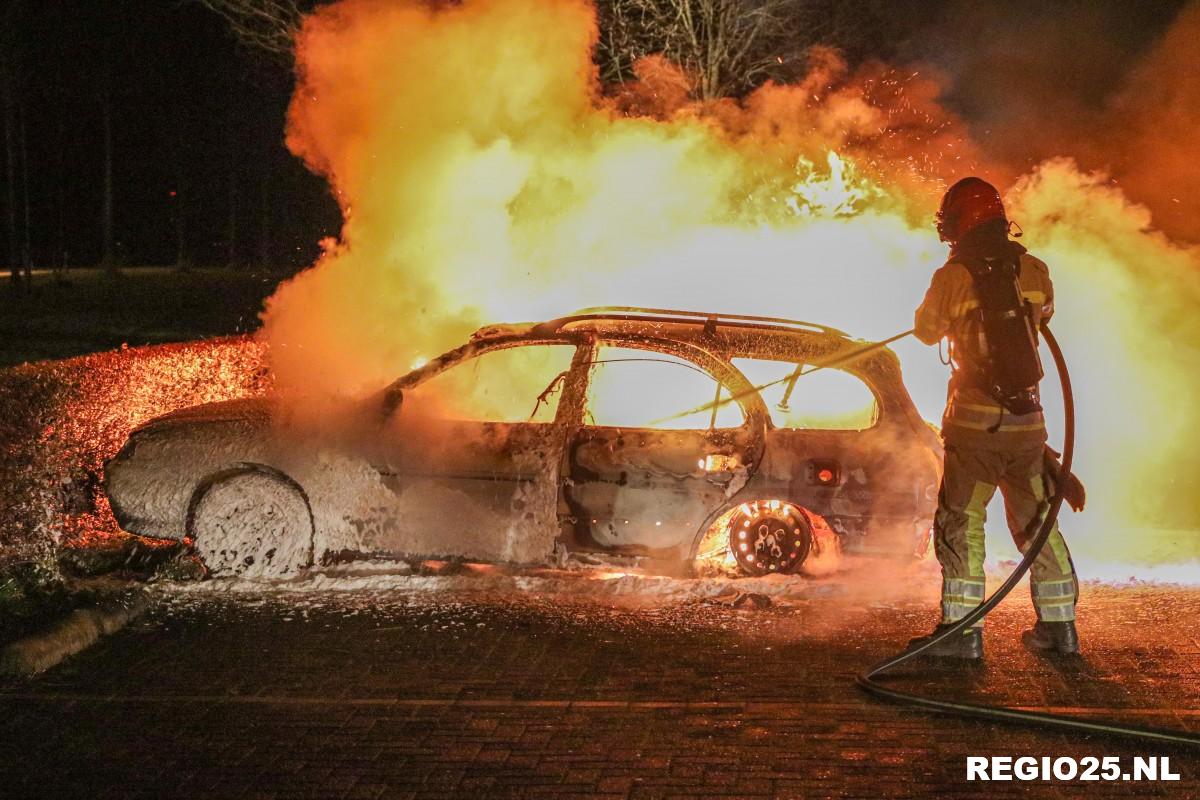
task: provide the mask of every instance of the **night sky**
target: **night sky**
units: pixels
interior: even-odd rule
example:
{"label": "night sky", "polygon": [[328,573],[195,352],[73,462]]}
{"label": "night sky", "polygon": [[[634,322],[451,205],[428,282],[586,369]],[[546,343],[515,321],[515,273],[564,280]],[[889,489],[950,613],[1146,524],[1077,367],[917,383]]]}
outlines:
{"label": "night sky", "polygon": [[268,259],[278,264],[296,266],[312,262],[318,238],[337,231],[339,215],[322,181],[308,173],[283,145],[283,122],[291,81],[289,71],[239,49],[217,16],[194,3],[123,0],[66,0],[48,3],[22,3],[19,43],[25,81],[18,91],[26,129],[32,251],[35,266],[57,264],[64,250],[69,265],[91,265],[101,258],[105,98],[112,112],[115,241],[118,260],[128,265],[175,263],[179,256],[180,218],[182,214],[183,256],[194,264],[228,262],[231,230],[235,234],[234,262],[258,262],[265,239]]}
{"label": "night sky", "polygon": [[[31,253],[35,266],[96,264],[101,258],[105,103],[110,108],[113,140],[114,223],[118,262],[129,265],[174,263],[180,258],[194,264],[257,263],[264,259],[284,268],[311,264],[320,237],[336,233],[340,219],[323,181],[309,174],[283,146],[284,115],[291,86],[289,69],[239,47],[216,15],[193,2],[160,0],[0,0],[0,13],[15,5],[14,25],[6,31],[5,54],[16,58],[23,72],[14,89],[15,120],[25,131]],[[882,4],[868,0],[863,5],[897,18],[874,36],[864,35],[862,57],[932,61],[955,78],[949,101],[975,124],[986,146],[988,125],[1031,101],[1049,105],[1056,91],[1076,103],[1102,102],[1105,90],[1173,19],[1183,2],[1090,2],[991,4],[955,2]],[[978,41],[1031,38],[1039,46],[1019,51],[1000,73]],[[23,184],[17,180],[18,238],[24,224]],[[0,259],[7,261],[10,250],[5,225],[0,225]],[[14,149],[20,162],[19,127],[13,128]],[[6,201],[8,186],[0,194],[0,208]]]}

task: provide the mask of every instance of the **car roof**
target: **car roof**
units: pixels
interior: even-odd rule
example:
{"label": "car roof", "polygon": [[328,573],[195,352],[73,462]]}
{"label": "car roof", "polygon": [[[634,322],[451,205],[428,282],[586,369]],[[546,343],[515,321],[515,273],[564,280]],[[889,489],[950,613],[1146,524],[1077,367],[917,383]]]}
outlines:
{"label": "car roof", "polygon": [[630,328],[639,328],[648,336],[660,335],[667,330],[676,333],[680,326],[701,329],[710,334],[722,329],[736,329],[748,331],[767,331],[813,335],[841,341],[855,341],[845,332],[827,325],[787,318],[625,306],[587,307],[561,317],[540,322],[489,325],[480,328],[472,336],[473,341],[500,336],[525,335],[550,335],[569,330],[586,330],[622,332],[631,332]]}
{"label": "car roof", "polygon": [[[435,373],[481,350],[519,346],[526,343],[572,340],[594,337],[672,352],[681,345],[696,347],[723,359],[754,358],[833,367],[853,373],[870,385],[887,406],[894,401],[911,407],[911,401],[903,384],[898,357],[890,349],[849,335],[841,330],[817,323],[783,318],[650,308],[615,306],[586,308],[558,318],[539,322],[487,325],[474,332],[468,342],[400,378],[388,388],[402,388],[419,376]],[[865,346],[869,352],[854,354]]]}
{"label": "car roof", "polygon": [[729,357],[738,356],[795,359],[820,358],[854,346],[869,344],[831,326],[787,318],[623,306],[585,308],[558,318],[539,322],[491,325],[480,328],[471,337],[472,343],[485,344],[490,340],[519,338],[542,339],[574,333],[588,333],[636,341],[691,342]]}

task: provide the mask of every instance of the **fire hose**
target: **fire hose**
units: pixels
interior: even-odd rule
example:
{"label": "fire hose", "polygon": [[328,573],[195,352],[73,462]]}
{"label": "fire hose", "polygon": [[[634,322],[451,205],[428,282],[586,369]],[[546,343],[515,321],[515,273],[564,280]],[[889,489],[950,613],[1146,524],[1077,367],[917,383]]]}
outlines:
{"label": "fire hose", "polygon": [[997,590],[974,610],[939,634],[875,664],[856,676],[855,683],[870,694],[895,702],[921,707],[934,711],[995,721],[1029,723],[1061,729],[1135,738],[1141,740],[1200,748],[1200,737],[1176,731],[1131,726],[1109,720],[1091,720],[1065,715],[954,701],[903,692],[882,685],[874,679],[952,636],[962,635],[967,628],[981,620],[1005,598],[1028,571],[1052,532],[1065,497],[1067,481],[1072,466],[1075,432],[1074,402],[1070,379],[1063,354],[1056,340],[1047,328],[1043,328],[1043,336],[1055,361],[1063,396],[1065,419],[1064,441],[1060,475],[1046,514],[1020,563]]}

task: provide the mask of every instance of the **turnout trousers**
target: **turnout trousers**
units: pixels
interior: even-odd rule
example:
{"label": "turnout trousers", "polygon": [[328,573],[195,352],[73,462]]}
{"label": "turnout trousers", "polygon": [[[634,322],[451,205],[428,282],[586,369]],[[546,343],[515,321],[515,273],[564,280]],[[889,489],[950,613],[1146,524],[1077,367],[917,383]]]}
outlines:
{"label": "turnout trousers", "polygon": [[[1047,513],[1054,487],[1043,466],[1043,444],[1000,449],[982,448],[947,442],[942,483],[934,525],[935,552],[942,569],[942,623],[959,621],[985,598],[984,560],[986,508],[998,487],[1002,493],[1010,533],[1023,554]],[[1057,524],[1031,567],[1031,595],[1039,620],[1050,622],[1074,620],[1078,586],[1070,554]]]}

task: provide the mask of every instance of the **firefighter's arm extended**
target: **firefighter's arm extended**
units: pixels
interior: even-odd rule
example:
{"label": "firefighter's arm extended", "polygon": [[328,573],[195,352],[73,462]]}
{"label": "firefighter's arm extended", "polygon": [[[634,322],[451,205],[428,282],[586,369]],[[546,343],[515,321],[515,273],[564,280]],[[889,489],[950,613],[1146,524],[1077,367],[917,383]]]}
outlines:
{"label": "firefighter's arm extended", "polygon": [[[1026,254],[1022,256],[1022,290],[1025,297],[1035,304],[1035,321],[1038,326],[1044,325],[1049,322],[1054,313],[1054,289],[1047,265],[1039,259]],[[1025,267],[1032,276],[1032,281],[1027,283]]]}
{"label": "firefighter's arm extended", "polygon": [[950,332],[953,319],[964,312],[964,306],[970,298],[969,276],[961,265],[949,263],[936,270],[922,303],[915,313],[914,331],[917,338],[927,345],[935,344]]}

